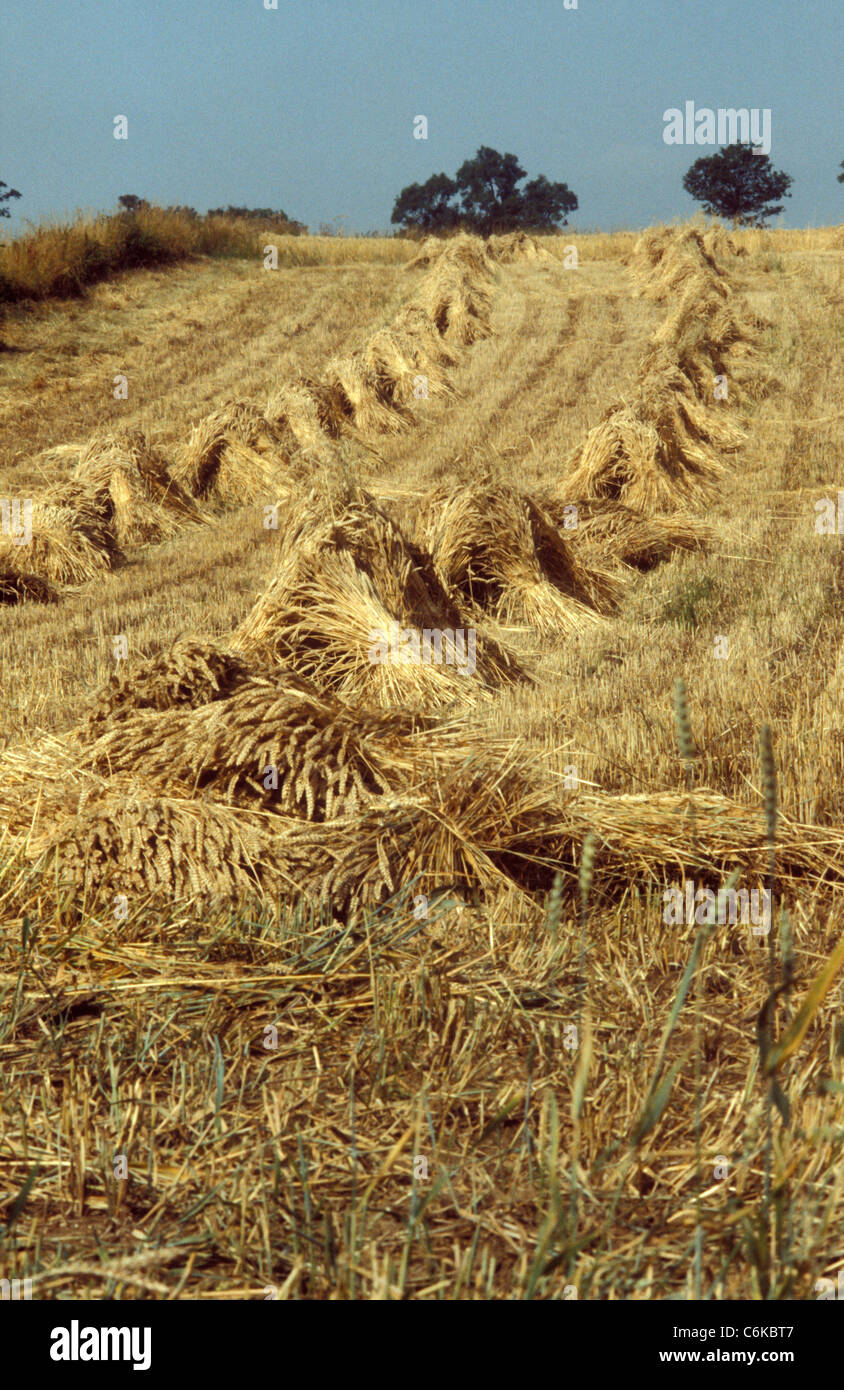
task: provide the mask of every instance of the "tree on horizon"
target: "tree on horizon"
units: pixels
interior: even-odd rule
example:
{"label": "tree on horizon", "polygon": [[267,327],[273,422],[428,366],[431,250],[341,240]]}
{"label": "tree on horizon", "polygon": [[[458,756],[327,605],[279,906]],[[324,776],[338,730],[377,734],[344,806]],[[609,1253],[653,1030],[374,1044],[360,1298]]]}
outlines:
{"label": "tree on horizon", "polygon": [[732,219],[734,226],[764,226],[769,218],[783,212],[783,204],[775,205],[774,199],[791,196],[788,190],[793,181],[788,174],[774,169],[768,155],[757,152],[749,142],[722,147],[717,153],[699,158],[689,169],[683,179],[683,189],[702,204],[708,214]]}
{"label": "tree on horizon", "polygon": [[567,214],[578,209],[578,199],[565,183],[552,183],[542,174],[518,188],[526,173],[512,153],[502,154],[490,147],[481,146],[474,158],[464,161],[453,179],[443,173],[435,174],[423,184],[414,183],[405,187],[396,198],[390,223],[419,231],[431,233],[463,227],[480,235],[525,230],[552,232],[567,224]]}
{"label": "tree on horizon", "polygon": [[2,180],[0,180],[0,190],[8,190],[4,192],[0,191],[0,217],[10,218],[11,214],[10,209],[3,205],[6,201],[12,198],[21,198],[21,194],[18,190],[11,188]]}

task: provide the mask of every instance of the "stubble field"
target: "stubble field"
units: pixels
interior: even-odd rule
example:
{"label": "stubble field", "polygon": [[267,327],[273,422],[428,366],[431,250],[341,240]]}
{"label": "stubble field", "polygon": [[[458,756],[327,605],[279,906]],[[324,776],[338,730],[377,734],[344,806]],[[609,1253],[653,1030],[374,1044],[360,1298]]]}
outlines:
{"label": "stubble field", "polygon": [[[414,244],[316,240],[311,264],[203,260],[102,283],[77,302],[11,308],[1,330],[0,496],[10,501],[0,545],[0,1276],[31,1279],[35,1298],[525,1299],[809,1298],[844,1265],[844,1037],[838,969],[844,920],[844,556],[836,512],[844,437],[844,246],[841,229],[733,233],[689,226],[634,234]],[[770,922],[706,920],[706,903],[722,888],[771,897]]]}

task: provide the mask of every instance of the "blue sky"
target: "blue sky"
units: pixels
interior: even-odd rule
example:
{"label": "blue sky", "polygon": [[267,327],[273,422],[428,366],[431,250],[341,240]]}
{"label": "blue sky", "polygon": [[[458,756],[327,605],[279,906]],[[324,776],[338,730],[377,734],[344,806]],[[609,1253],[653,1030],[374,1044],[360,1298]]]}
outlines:
{"label": "blue sky", "polygon": [[[442,171],[450,174],[482,144],[516,154],[528,173],[566,182],[580,200],[574,228],[634,227],[693,214],[696,206],[681,188],[682,174],[706,148],[665,145],[663,112],[673,106],[770,108],[773,164],[795,178],[782,223],[795,227],[844,221],[844,186],[835,181],[844,152],[842,106],[842,8],[840,0],[581,0],[570,10],[560,0],[280,0],[273,11],[261,0],[1,0],[0,37],[4,79],[0,93],[0,177],[23,193],[6,228],[79,209],[112,209],[123,192],[161,203],[187,203],[200,211],[225,203],[280,207],[314,229],[338,217],[353,232],[388,227],[394,198],[403,186]],[[128,116],[128,140],[113,139],[114,116]],[[413,117],[428,117],[428,140],[413,139]]]}

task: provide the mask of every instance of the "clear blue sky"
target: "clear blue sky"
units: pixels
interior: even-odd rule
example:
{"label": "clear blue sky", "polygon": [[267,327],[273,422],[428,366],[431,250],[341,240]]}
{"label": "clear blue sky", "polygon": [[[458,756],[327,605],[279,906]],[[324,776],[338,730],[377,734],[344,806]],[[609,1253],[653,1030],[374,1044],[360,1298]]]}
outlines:
{"label": "clear blue sky", "polygon": [[[280,207],[314,229],[340,215],[350,230],[387,228],[395,196],[404,185],[454,170],[482,144],[516,154],[528,173],[566,182],[580,200],[574,228],[634,226],[691,215],[696,206],[680,187],[683,173],[706,148],[665,145],[663,112],[673,106],[768,108],[772,114],[772,162],[795,178],[783,219],[785,226],[820,225],[844,221],[844,186],[835,181],[844,152],[842,105],[843,0],[579,0],[575,11],[556,0],[282,0],[273,11],[262,0],[0,0],[0,177],[23,193],[5,229],[77,208],[112,209],[123,192],[161,203],[186,203],[202,211],[224,203]],[[428,141],[412,139],[413,117],[428,117]],[[113,139],[113,117],[127,115],[129,140]]]}

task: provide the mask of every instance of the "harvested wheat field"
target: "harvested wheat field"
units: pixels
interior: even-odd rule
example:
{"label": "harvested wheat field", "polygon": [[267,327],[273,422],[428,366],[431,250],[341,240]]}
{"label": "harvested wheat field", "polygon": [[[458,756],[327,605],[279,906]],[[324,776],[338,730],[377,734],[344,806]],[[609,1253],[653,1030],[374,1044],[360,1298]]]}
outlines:
{"label": "harvested wheat field", "polygon": [[[342,258],[311,237],[270,276],[253,255],[138,272],[5,322],[0,459],[0,700],[0,1200],[14,1224],[1,1272],[32,1281],[35,1297],[103,1299],[315,1299],[803,1299],[844,1264],[844,1055],[841,958],[844,927],[844,555],[839,518],[844,490],[844,248],[839,233],[742,232],[703,223],[634,233],[345,240]],[[103,392],[101,379],[119,370],[133,383],[126,401]]]}

